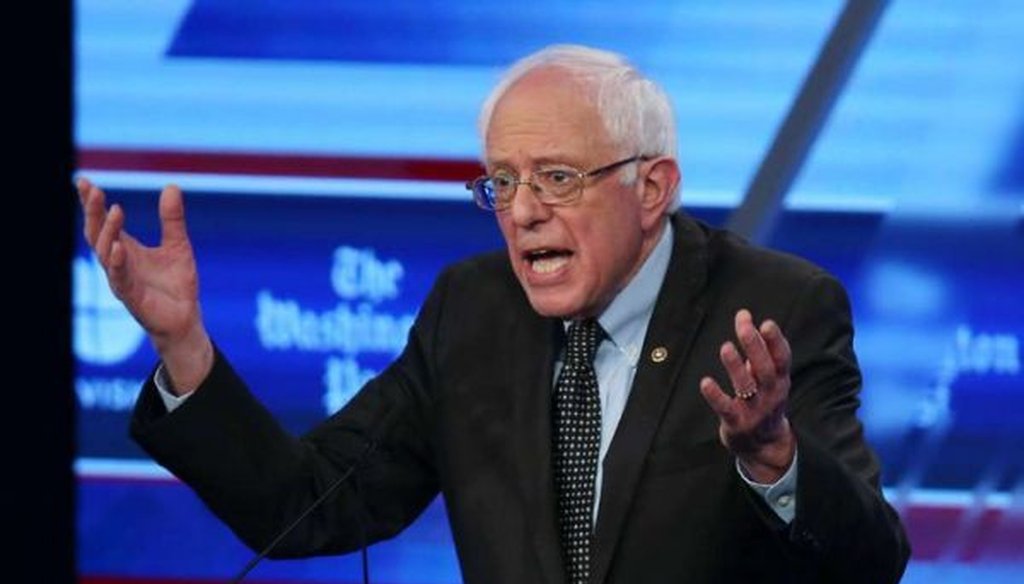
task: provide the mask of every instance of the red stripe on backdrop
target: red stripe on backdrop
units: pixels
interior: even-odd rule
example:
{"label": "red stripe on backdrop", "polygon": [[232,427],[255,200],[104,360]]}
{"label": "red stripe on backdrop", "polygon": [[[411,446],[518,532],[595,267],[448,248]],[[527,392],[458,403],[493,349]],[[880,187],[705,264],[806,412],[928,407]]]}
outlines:
{"label": "red stripe on backdrop", "polygon": [[191,580],[137,577],[136,578],[116,577],[89,576],[81,576],[77,579],[78,584],[201,584],[212,583],[214,580]]}
{"label": "red stripe on backdrop", "polygon": [[435,181],[466,181],[481,175],[482,169],[477,160],[457,159],[401,158],[225,152],[92,148],[80,148],[77,152],[77,168],[89,170],[151,172],[180,172],[214,174],[284,176],[327,178],[360,178]]}
{"label": "red stripe on backdrop", "polygon": [[[126,577],[104,576],[80,576],[77,580],[77,584],[223,584],[227,579],[191,579],[147,577]],[[262,579],[256,580],[261,584],[295,584],[299,582],[310,582],[306,580],[298,580],[270,581]]]}
{"label": "red stripe on backdrop", "polygon": [[980,562],[1020,562],[1024,557],[1020,542],[1024,541],[1024,515],[1018,507],[1008,509],[992,507],[978,509],[960,506],[912,505],[904,508],[901,514],[912,548],[913,559],[928,561],[946,560],[969,563]]}
{"label": "red stripe on backdrop", "polygon": [[[79,576],[77,583],[80,584],[224,584],[225,580],[223,579],[216,580],[187,578],[150,578],[143,576],[137,576],[132,578],[117,576]],[[310,582],[306,580],[267,580],[259,579],[253,581],[262,584],[295,584],[299,582]],[[376,584],[388,584],[382,582]]]}

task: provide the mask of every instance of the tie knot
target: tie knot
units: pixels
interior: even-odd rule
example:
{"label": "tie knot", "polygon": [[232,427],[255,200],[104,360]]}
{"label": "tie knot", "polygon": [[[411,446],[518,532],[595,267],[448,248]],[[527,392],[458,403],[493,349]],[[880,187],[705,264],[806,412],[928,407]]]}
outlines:
{"label": "tie knot", "polygon": [[567,336],[567,349],[566,362],[593,362],[597,347],[603,332],[596,319],[590,318],[589,319],[574,321],[570,324]]}

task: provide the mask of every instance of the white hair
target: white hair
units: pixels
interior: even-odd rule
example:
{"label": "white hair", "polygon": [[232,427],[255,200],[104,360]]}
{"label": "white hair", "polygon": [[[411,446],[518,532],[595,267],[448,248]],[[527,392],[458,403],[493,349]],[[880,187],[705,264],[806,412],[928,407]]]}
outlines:
{"label": "white hair", "polygon": [[[478,120],[478,129],[482,143],[486,145],[486,135],[496,104],[517,81],[531,72],[541,68],[552,67],[563,69],[574,78],[583,82],[583,86],[591,91],[589,97],[595,105],[610,139],[626,155],[677,157],[677,144],[674,116],[668,96],[655,82],[646,77],[621,55],[611,52],[579,45],[560,44],[546,47],[517,61],[507,69],[483,104]],[[623,173],[624,183],[635,180],[635,167],[630,166],[628,172]]]}

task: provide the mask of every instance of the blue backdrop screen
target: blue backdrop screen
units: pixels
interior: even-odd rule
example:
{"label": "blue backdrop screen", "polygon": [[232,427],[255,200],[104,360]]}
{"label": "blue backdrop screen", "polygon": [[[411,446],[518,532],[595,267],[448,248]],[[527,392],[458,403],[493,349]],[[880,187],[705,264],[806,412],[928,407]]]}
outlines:
{"label": "blue backdrop screen", "polygon": [[[667,88],[678,116],[684,209],[701,220],[723,225],[745,190],[840,10],[842,2],[668,2],[519,2],[513,19],[497,1],[373,2],[178,0],[156,3],[80,1],[76,5],[76,140],[81,172],[100,184],[127,212],[129,231],[148,242],[158,241],[157,193],[167,181],[182,185],[201,278],[201,300],[209,331],[256,394],[292,432],[301,433],[338,408],[399,353],[421,302],[444,265],[503,245],[493,217],[473,207],[462,184],[478,172],[475,114],[503,64],[550,42],[587,43],[622,52]],[[1017,56],[1024,43],[1024,10],[1016,3],[930,2],[892,1],[787,199],[769,245],[813,260],[838,275],[850,293],[855,315],[856,347],[865,379],[861,414],[869,439],[882,458],[885,493],[904,517],[915,551],[905,582],[1017,582],[1024,578],[1024,349],[1024,71]],[[141,384],[157,361],[144,333],[111,295],[97,262],[81,242],[74,259],[74,348],[77,365],[79,570],[83,582],[221,581],[249,560],[249,553],[188,489],[155,464],[128,438],[128,417]],[[461,580],[442,504],[439,500],[404,534],[369,550],[375,582],[450,583]],[[249,577],[256,582],[356,582],[360,577],[358,557],[265,562]]]}

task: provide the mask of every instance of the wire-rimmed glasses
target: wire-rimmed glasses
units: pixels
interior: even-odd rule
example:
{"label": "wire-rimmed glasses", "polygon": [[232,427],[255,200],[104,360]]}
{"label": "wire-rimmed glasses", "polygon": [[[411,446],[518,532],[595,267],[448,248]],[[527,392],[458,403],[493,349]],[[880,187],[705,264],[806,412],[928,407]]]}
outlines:
{"label": "wire-rimmed glasses", "polygon": [[645,159],[640,155],[635,155],[589,171],[581,171],[570,166],[560,165],[535,170],[525,179],[521,179],[511,171],[504,169],[499,169],[492,174],[479,177],[466,183],[466,188],[472,192],[476,204],[485,210],[494,211],[502,211],[509,208],[520,185],[528,184],[540,202],[550,205],[568,205],[579,199],[585,186],[586,179],[596,177],[638,160]]}

